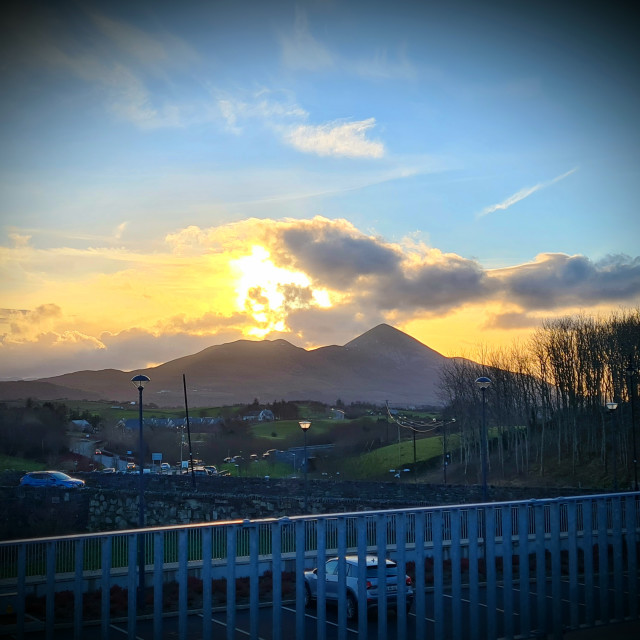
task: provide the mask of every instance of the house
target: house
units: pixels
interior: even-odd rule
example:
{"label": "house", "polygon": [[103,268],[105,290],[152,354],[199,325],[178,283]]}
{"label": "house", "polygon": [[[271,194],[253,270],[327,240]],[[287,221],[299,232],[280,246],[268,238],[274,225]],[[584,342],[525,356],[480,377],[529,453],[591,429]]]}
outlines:
{"label": "house", "polygon": [[71,420],[72,429],[80,431],[84,433],[89,433],[93,432],[93,428],[91,424],[86,420],[83,419],[79,420]]}

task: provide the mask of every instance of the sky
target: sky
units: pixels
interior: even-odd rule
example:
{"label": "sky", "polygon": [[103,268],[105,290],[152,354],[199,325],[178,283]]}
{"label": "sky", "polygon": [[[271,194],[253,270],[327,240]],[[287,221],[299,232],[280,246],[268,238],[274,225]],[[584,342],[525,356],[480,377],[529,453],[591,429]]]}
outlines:
{"label": "sky", "polygon": [[598,317],[640,306],[639,187],[640,41],[622,3],[476,2],[274,1],[93,2],[14,0],[5,8],[0,33],[0,379],[38,378],[87,369],[137,370],[238,339],[284,339],[306,349],[347,342],[385,321],[449,357],[525,342],[545,320],[579,313]]}

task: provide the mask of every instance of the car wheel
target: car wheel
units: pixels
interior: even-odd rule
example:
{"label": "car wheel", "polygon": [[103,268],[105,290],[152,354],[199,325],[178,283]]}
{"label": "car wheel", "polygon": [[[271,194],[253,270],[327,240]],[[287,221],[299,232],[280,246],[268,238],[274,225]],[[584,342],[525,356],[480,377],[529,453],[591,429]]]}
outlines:
{"label": "car wheel", "polygon": [[348,620],[354,620],[357,616],[357,601],[355,597],[352,593],[347,593],[346,602],[346,616]]}
{"label": "car wheel", "polygon": [[309,585],[305,582],[304,593],[304,604],[305,608],[307,608],[311,607],[313,602]]}

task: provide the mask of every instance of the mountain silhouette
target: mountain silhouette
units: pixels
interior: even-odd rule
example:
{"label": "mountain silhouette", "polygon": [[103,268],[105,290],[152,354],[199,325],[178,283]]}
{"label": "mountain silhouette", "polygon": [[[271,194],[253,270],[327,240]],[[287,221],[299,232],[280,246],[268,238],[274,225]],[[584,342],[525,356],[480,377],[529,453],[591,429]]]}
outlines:
{"label": "mountain silhouette", "polygon": [[138,395],[130,381],[133,373],[143,373],[151,379],[144,391],[144,401],[164,407],[184,405],[183,373],[186,377],[189,406],[198,407],[251,403],[256,398],[262,403],[284,400],[315,400],[331,404],[339,399],[348,404],[357,401],[380,403],[424,405],[441,405],[437,387],[442,367],[450,360],[407,334],[386,324],[381,324],[342,346],[328,346],[310,350],[297,347],[282,339],[257,341],[242,340],[209,347],[195,354],[179,358],[151,368],[127,372],[117,370],[83,371],[30,381],[0,382],[0,401],[31,398],[41,400],[107,400],[111,402],[135,401]]}

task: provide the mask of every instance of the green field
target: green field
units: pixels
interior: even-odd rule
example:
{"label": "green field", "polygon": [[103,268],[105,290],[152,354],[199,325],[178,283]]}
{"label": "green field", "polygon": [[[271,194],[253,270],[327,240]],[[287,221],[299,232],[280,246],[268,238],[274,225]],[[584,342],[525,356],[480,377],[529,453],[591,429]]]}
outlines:
{"label": "green field", "polygon": [[[256,423],[251,426],[251,433],[253,437],[258,438],[272,440],[285,441],[291,442],[293,447],[302,443],[303,434],[298,420],[279,420],[274,422],[264,422]],[[312,427],[314,436],[328,433],[332,429],[336,426],[336,421],[326,420],[312,420]],[[345,421],[345,425],[349,423]]]}
{"label": "green field", "polygon": [[26,471],[26,472],[43,470],[47,469],[47,465],[35,461],[22,458],[8,456],[0,454],[0,470],[17,471]]}
{"label": "green field", "polygon": [[[414,449],[412,440],[406,440],[401,442],[386,446],[354,457],[350,462],[351,476],[361,479],[390,475],[389,470],[394,469],[403,469],[414,465]],[[430,438],[417,439],[415,448],[416,452],[415,457],[416,464],[431,463],[442,459],[443,451],[442,437],[428,437]],[[451,452],[459,447],[459,438],[455,433],[448,437],[447,449]]]}

